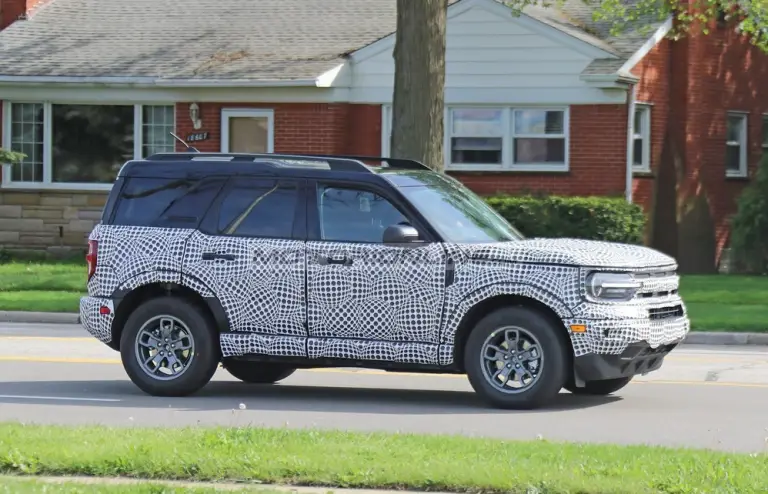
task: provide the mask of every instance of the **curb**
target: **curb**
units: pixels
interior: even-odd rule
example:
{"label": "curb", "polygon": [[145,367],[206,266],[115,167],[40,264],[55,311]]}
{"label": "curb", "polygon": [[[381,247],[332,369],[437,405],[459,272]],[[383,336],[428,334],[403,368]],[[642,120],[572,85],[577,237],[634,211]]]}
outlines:
{"label": "curb", "polygon": [[[768,333],[740,333],[718,332],[695,332],[690,332],[682,344],[721,345],[768,345]],[[54,324],[80,325],[79,314],[54,312],[50,313],[42,312],[10,311],[0,311],[0,323]]]}
{"label": "curb", "polygon": [[79,313],[47,312],[8,311],[0,311],[0,323],[18,323],[41,324],[79,324]]}

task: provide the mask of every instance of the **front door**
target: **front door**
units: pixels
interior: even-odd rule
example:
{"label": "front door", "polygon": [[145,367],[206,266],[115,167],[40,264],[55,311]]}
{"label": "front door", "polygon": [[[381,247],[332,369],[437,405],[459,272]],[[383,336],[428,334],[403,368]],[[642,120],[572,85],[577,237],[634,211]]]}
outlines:
{"label": "front door", "polygon": [[234,109],[222,109],[222,120],[221,151],[227,153],[272,153],[274,137],[274,115],[272,110]]}
{"label": "front door", "polygon": [[188,284],[196,286],[195,281],[221,303],[230,325],[230,331],[221,335],[222,350],[225,357],[247,354],[259,354],[279,356],[306,356],[305,235],[303,182],[287,179],[239,177],[230,179],[225,189],[211,206],[199,229],[188,241],[183,274],[189,277]]}
{"label": "front door", "polygon": [[333,358],[425,364],[437,364],[440,322],[445,286],[445,253],[441,243],[433,243],[404,247],[383,245],[383,233],[388,226],[404,222],[414,224],[382,191],[377,192],[355,184],[318,183],[308,195],[309,238],[307,245],[308,354],[310,358]]}

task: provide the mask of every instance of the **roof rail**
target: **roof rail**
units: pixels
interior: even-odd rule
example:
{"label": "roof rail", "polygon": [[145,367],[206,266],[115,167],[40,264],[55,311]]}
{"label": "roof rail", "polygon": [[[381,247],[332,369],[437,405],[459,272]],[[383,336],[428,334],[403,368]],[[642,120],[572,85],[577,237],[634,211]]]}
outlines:
{"label": "roof rail", "polygon": [[262,159],[269,165],[279,167],[289,165],[284,161],[302,161],[320,163],[327,163],[328,167],[335,171],[351,171],[358,172],[363,171],[370,172],[369,168],[362,162],[353,158],[330,155],[326,156],[322,155],[267,153],[198,153],[172,152],[170,153],[159,153],[148,156],[145,160],[162,161],[190,161],[219,160],[245,162],[252,162]]}
{"label": "roof rail", "polygon": [[251,162],[263,159],[273,166],[284,166],[289,165],[283,161],[301,161],[321,163],[327,163],[330,169],[337,171],[370,172],[370,168],[364,161],[385,163],[383,167],[416,170],[431,170],[429,167],[415,160],[402,158],[395,158],[376,156],[350,155],[334,155],[295,153],[230,153],[216,152],[212,153],[188,152],[155,153],[145,160],[168,161],[218,160]]}
{"label": "roof rail", "polygon": [[361,162],[368,161],[379,161],[387,163],[389,164],[385,167],[418,170],[431,170],[429,167],[418,161],[404,158],[396,158],[376,156],[348,155],[332,155],[310,154],[296,154],[299,156],[314,157],[326,159],[333,159],[331,158],[353,160]]}

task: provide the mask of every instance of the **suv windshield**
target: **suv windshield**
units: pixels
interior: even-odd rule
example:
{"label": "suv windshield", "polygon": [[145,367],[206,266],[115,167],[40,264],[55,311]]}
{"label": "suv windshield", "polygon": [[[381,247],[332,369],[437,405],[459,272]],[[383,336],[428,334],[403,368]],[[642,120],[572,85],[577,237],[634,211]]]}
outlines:
{"label": "suv windshield", "polygon": [[432,173],[421,178],[426,185],[401,187],[400,191],[425,217],[448,242],[481,243],[520,240],[525,237],[512,226],[488,204],[458,181],[442,174]]}

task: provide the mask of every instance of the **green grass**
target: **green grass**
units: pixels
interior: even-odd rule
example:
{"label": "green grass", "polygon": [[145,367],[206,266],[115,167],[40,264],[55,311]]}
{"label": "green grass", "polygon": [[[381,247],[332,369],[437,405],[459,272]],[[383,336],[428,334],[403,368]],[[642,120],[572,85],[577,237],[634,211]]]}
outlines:
{"label": "green grass", "polygon": [[85,293],[86,275],[86,268],[83,262],[65,261],[60,262],[49,261],[45,262],[13,262],[0,264],[0,310],[15,311],[70,312],[78,312],[79,298]]}
{"label": "green grass", "polygon": [[693,450],[552,443],[544,441],[522,442],[452,436],[403,435],[304,430],[247,428],[124,428],[41,426],[0,423],[0,470],[1,474],[70,475],[211,481],[254,481],[313,486],[522,493],[535,486],[539,493],[663,493],[688,494],[710,492],[747,494],[768,492],[768,454],[743,455]]}
{"label": "green grass", "polygon": [[[743,331],[768,332],[768,277],[729,275],[687,275],[682,277],[681,294],[687,305],[694,331]],[[15,262],[0,264],[0,310],[58,312],[78,312],[79,298],[85,293],[86,271],[84,261],[77,260],[34,262]]]}
{"label": "green grass", "polygon": [[0,494],[188,494],[220,494],[225,492],[231,494],[257,493],[262,494],[278,494],[277,492],[264,489],[257,490],[256,488],[230,489],[224,490],[211,487],[176,486],[153,482],[133,484],[82,482],[77,479],[69,479],[53,482],[16,477],[0,477]]}

